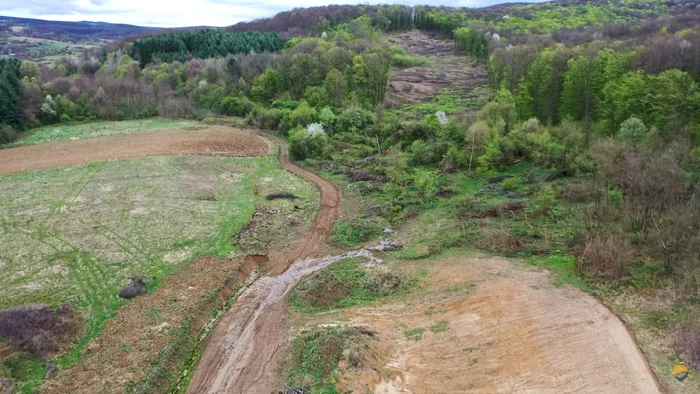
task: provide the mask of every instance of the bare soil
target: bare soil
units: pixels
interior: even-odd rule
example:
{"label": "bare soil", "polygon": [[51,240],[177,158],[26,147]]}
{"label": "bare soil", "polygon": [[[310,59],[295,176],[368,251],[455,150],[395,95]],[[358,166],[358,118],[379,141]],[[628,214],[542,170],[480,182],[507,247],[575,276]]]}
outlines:
{"label": "bare soil", "polygon": [[[349,370],[339,380],[338,388],[341,392],[400,393],[513,393],[517,392],[560,393],[660,393],[656,379],[644,356],[621,321],[597,300],[570,286],[552,286],[549,272],[506,259],[454,256],[409,263],[401,262],[402,268],[416,274],[419,269],[428,269],[428,283],[424,290],[408,299],[397,301],[378,307],[349,310],[335,314],[314,317],[304,325],[342,322],[367,328],[375,332],[382,345],[377,348],[384,352],[383,361],[359,370]],[[411,337],[406,333],[423,332]]]}
{"label": "bare soil", "polygon": [[269,156],[270,148],[267,142],[250,132],[228,127],[215,126],[200,130],[165,130],[146,133],[106,136],[73,141],[58,142],[5,149],[0,149],[0,175],[36,170],[71,166],[101,161],[153,156],[184,155],[251,156]]}
{"label": "bare soil", "polygon": [[413,104],[431,102],[435,97],[438,90],[449,88],[459,92],[469,93],[474,86],[486,83],[487,79],[487,72],[485,68],[475,62],[468,62],[464,56],[456,56],[453,52],[453,43],[448,40],[442,40],[431,37],[424,32],[417,30],[392,36],[389,40],[392,44],[403,47],[411,55],[432,57],[434,65],[430,67],[412,67],[404,69],[396,69],[392,71],[386,95],[386,102],[389,107],[405,104]]}
{"label": "bare soil", "polygon": [[288,341],[285,322],[286,316],[286,297],[296,284],[308,271],[287,270],[292,263],[322,254],[333,223],[338,214],[340,194],[336,186],[317,175],[298,167],[290,161],[286,144],[283,140],[264,134],[268,138],[275,140],[280,145],[280,161],[284,167],[317,184],[321,191],[321,206],[317,217],[305,238],[291,252],[277,251],[270,253],[266,277],[259,280],[245,292],[240,297],[215,328],[205,348],[199,363],[195,370],[187,393],[269,393],[281,387],[281,375],[280,371]]}

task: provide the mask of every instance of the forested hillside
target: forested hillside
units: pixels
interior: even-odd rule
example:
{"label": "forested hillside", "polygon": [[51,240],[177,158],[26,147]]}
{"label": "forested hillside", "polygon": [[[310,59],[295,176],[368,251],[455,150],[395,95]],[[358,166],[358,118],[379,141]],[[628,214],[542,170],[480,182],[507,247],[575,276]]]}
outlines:
{"label": "forested hillside", "polygon": [[215,57],[224,57],[231,54],[248,53],[276,52],[281,49],[282,44],[277,34],[273,33],[250,32],[246,33],[227,33],[220,30],[206,29],[205,30],[173,32],[164,34],[148,36],[135,41],[131,48],[130,55],[144,66],[151,63],[155,60],[162,62],[170,62],[175,61],[184,62],[193,58],[205,59]]}

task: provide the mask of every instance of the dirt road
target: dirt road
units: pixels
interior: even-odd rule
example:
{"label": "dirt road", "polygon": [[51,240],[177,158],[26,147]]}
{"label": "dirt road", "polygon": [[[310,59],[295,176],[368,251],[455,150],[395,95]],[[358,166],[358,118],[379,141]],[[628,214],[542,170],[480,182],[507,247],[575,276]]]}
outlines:
{"label": "dirt road", "polygon": [[233,156],[264,156],[269,154],[269,146],[265,141],[246,131],[227,127],[215,126],[200,130],[166,130],[135,134],[114,135],[70,141],[33,145],[0,150],[0,175],[92,163],[93,162],[143,157],[187,154]]}
{"label": "dirt road", "polygon": [[187,393],[260,393],[269,394],[280,387],[280,368],[284,359],[287,342],[287,330],[284,323],[286,316],[286,295],[303,276],[330,263],[325,259],[309,260],[310,264],[289,268],[292,263],[311,257],[324,245],[338,212],[340,193],[336,186],[317,175],[298,167],[290,161],[286,143],[281,139],[264,133],[260,134],[277,142],[280,147],[280,161],[283,167],[317,184],[321,191],[321,205],[317,218],[303,241],[289,253],[270,253],[268,276],[261,278],[245,291],[217,325],[208,342],[193,375]]}

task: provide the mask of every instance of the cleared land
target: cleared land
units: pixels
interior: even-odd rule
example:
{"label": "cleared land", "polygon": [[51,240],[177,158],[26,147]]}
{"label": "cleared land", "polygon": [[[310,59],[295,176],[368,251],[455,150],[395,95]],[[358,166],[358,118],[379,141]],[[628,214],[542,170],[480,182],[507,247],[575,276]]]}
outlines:
{"label": "cleared land", "polygon": [[[554,286],[550,272],[512,260],[468,255],[454,251],[437,258],[411,261],[393,260],[386,265],[390,272],[410,277],[419,277],[424,286],[410,294],[374,307],[355,308],[318,315],[296,315],[296,328],[310,328],[331,324],[361,327],[375,334],[371,353],[359,356],[361,367],[341,368],[336,376],[338,392],[361,392],[384,393],[413,392],[485,393],[498,392],[659,393],[655,378],[644,357],[620,320],[596,300],[571,286]],[[344,358],[340,365],[347,365],[353,361]],[[324,360],[323,349],[319,359]]]}
{"label": "cleared land", "polygon": [[[158,154],[199,154],[204,156],[164,156],[102,162],[65,168],[0,176],[0,308],[29,303],[59,304],[67,301],[77,306],[86,324],[78,346],[52,363],[69,368],[46,386],[52,392],[119,390],[162,383],[164,369],[173,373],[172,364],[184,358],[180,353],[164,361],[156,357],[160,353],[185,347],[183,338],[192,339],[254,266],[233,258],[247,251],[247,245],[237,246],[237,239],[246,239],[250,245],[262,243],[284,248],[307,230],[319,204],[318,191],[302,179],[279,167],[274,157],[210,157],[205,155],[267,155],[271,144],[256,135],[231,128],[220,127],[203,130],[158,131],[144,134],[118,135],[0,150],[3,173],[48,166],[69,166],[76,162]],[[131,276],[143,276],[152,287],[164,281],[157,293],[133,300],[98,340],[91,342],[127,302],[116,297],[117,291]],[[45,373],[41,359],[8,357],[9,368],[1,372],[17,381],[28,382],[27,390],[39,384]],[[266,212],[266,222],[239,237],[240,230],[261,212]],[[269,194],[292,194],[296,199],[267,200]],[[122,356],[129,356],[115,366],[113,360]],[[195,331],[182,331],[185,325]]]}
{"label": "cleared land", "polygon": [[470,105],[477,106],[479,92],[473,88],[483,85],[487,82],[487,70],[481,65],[466,62],[464,56],[458,56],[453,53],[454,44],[448,40],[436,40],[420,30],[394,35],[390,37],[389,42],[404,48],[409,55],[417,55],[431,58],[432,67],[414,67],[392,70],[386,97],[386,102],[389,107],[410,104],[430,104],[441,92],[450,91],[461,108]]}
{"label": "cleared land", "polygon": [[142,133],[146,131],[165,130],[171,130],[175,129],[192,131],[206,128],[207,126],[195,121],[183,120],[175,120],[156,118],[151,119],[131,120],[112,122],[100,122],[70,125],[61,124],[46,126],[36,129],[30,131],[18,141],[10,145],[12,147],[59,141],[73,140],[117,134],[123,134]]}
{"label": "cleared land", "polygon": [[165,130],[139,134],[114,135],[48,144],[41,144],[0,150],[0,175],[16,173],[27,171],[70,166],[95,162],[148,156],[187,155],[250,156],[264,156],[270,153],[269,143],[247,131],[225,127],[215,126],[200,130]]}

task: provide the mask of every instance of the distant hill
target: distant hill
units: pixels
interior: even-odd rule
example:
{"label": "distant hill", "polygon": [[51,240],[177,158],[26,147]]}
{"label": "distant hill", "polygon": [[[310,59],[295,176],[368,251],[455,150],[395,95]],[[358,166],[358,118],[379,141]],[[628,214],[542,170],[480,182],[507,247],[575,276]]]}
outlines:
{"label": "distant hill", "polygon": [[34,19],[0,16],[0,34],[7,36],[16,36],[37,38],[65,42],[89,42],[120,39],[126,36],[135,35],[162,30],[154,27],[145,27],[122,24],[114,24],[102,22],[91,22],[87,21],[75,22],[50,21]]}

